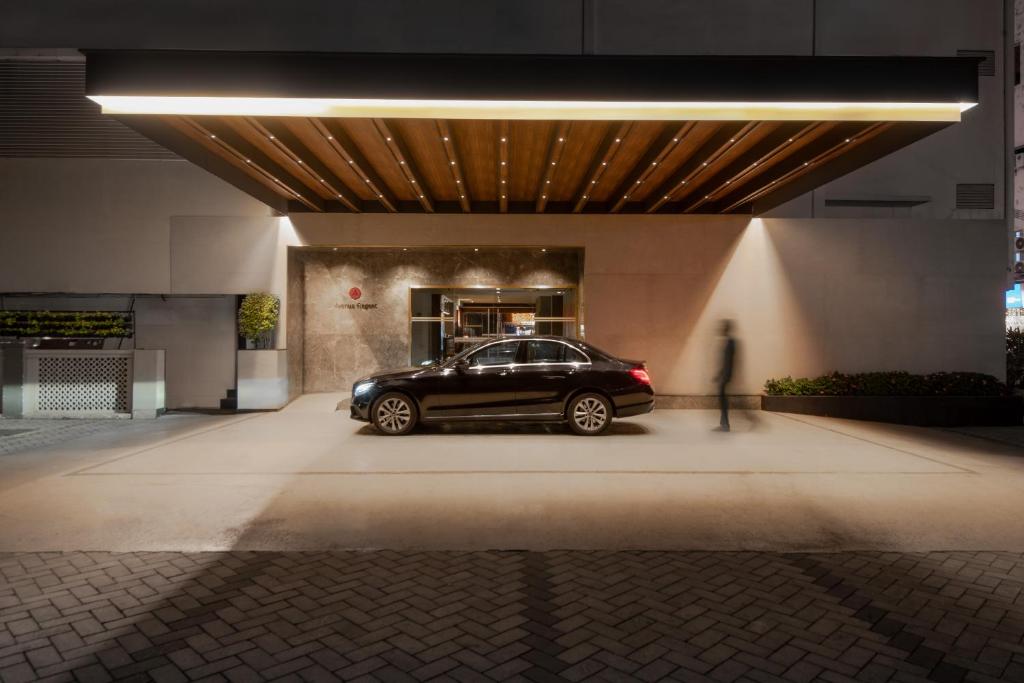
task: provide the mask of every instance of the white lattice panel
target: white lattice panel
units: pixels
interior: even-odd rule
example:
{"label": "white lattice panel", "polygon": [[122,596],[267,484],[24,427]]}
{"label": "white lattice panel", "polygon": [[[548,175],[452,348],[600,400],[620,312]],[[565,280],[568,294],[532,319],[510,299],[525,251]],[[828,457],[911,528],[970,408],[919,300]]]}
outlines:
{"label": "white lattice panel", "polygon": [[41,416],[75,416],[128,414],[131,410],[132,363],[129,354],[94,352],[38,352],[26,354],[26,413]]}

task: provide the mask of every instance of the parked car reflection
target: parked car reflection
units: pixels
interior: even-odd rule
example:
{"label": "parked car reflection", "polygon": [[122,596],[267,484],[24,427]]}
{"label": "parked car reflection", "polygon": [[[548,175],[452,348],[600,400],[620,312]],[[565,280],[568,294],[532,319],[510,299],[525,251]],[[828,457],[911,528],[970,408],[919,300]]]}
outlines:
{"label": "parked car reflection", "polygon": [[409,434],[418,423],[478,420],[541,422],[565,422],[576,435],[598,435],[604,433],[614,419],[650,412],[654,405],[654,391],[644,362],[618,359],[582,341],[549,336],[495,340],[466,350],[442,364],[369,376],[355,382],[352,389],[351,418],[370,422],[385,435]]}

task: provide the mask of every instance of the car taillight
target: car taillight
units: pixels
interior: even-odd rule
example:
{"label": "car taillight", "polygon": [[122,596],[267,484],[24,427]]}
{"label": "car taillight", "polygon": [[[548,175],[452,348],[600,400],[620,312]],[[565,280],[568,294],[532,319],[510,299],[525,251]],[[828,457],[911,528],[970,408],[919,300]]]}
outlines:
{"label": "car taillight", "polygon": [[651,381],[649,374],[645,368],[641,366],[630,369],[629,373],[633,378],[643,384],[650,385]]}

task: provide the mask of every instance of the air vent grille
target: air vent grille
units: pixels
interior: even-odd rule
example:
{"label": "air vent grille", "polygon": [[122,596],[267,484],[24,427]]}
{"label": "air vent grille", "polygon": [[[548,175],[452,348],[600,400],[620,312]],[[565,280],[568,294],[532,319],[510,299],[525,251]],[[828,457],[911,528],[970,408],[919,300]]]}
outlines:
{"label": "air vent grille", "polygon": [[0,61],[0,157],[65,157],[155,159],[171,159],[177,156],[110,117],[102,115],[99,107],[84,96],[85,76],[85,62],[25,60]]}
{"label": "air vent grille", "polygon": [[995,52],[991,50],[957,50],[957,57],[973,57],[982,59],[978,65],[978,76],[995,76]]}
{"label": "air vent grille", "polygon": [[956,208],[964,210],[994,210],[995,188],[994,184],[956,184]]}

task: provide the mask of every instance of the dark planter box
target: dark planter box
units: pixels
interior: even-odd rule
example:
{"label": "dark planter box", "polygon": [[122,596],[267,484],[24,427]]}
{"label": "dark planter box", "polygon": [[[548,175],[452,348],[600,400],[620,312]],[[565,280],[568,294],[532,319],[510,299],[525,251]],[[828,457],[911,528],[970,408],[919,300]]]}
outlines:
{"label": "dark planter box", "polygon": [[981,426],[1020,426],[1024,417],[1024,404],[1020,396],[767,396],[762,396],[762,409],[768,411],[813,415],[911,425],[938,427]]}

